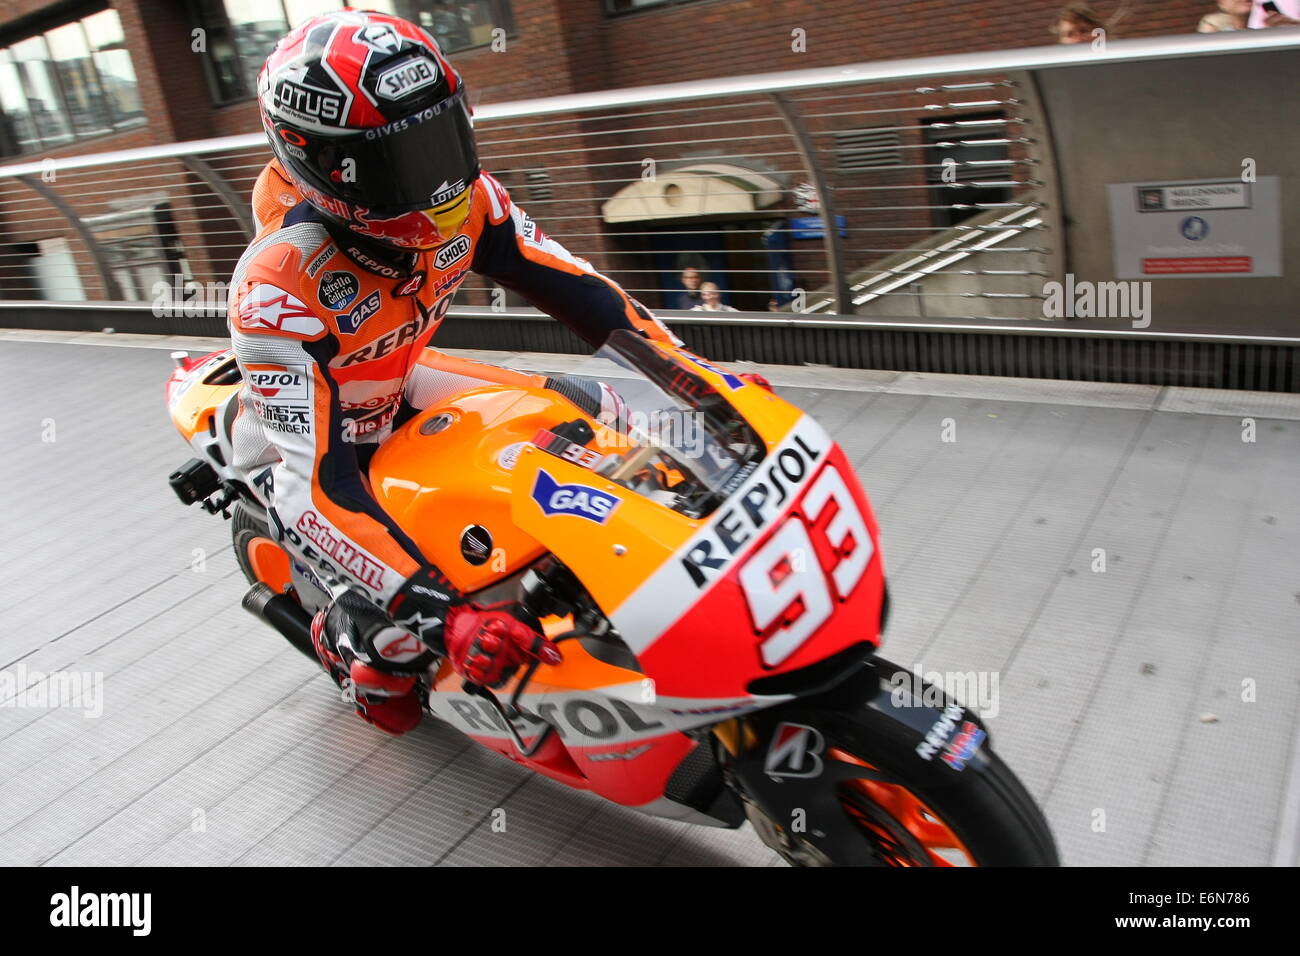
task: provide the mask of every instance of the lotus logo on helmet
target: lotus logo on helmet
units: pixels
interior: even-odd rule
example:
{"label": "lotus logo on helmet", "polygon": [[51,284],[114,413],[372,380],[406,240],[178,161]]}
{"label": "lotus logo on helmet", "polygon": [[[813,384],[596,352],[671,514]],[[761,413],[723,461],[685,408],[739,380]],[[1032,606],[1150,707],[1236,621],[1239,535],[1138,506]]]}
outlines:
{"label": "lotus logo on helmet", "polygon": [[275,104],[282,113],[303,121],[338,125],[343,115],[344,98],[336,92],[283,78],[275,84]]}
{"label": "lotus logo on helmet", "polygon": [[436,83],[440,77],[440,72],[435,62],[425,58],[413,58],[386,69],[380,73],[376,83],[376,94],[385,99],[396,100],[421,90]]}
{"label": "lotus logo on helmet", "polygon": [[430,206],[437,206],[457,197],[467,188],[463,178],[453,183],[443,182],[430,197]]}

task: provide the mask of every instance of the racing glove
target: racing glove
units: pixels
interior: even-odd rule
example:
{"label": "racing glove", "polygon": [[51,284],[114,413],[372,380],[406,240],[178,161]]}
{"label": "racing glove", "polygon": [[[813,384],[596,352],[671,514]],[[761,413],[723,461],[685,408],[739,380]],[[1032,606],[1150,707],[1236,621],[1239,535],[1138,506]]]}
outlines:
{"label": "racing glove", "polygon": [[[534,658],[553,665],[563,660],[559,649],[542,634],[540,622],[518,603],[504,602],[485,606],[469,603],[435,567],[428,566],[410,578],[390,603],[389,609],[396,624],[418,635],[423,646],[436,649],[447,657],[454,670],[465,680],[491,688],[503,685],[524,662]],[[398,661],[407,661],[405,645],[395,642],[391,645]],[[429,665],[418,657],[414,662],[420,669]]]}
{"label": "racing glove", "polygon": [[557,646],[541,632],[540,624],[519,605],[504,602],[486,606],[463,604],[451,608],[447,615],[443,638],[449,660],[456,672],[468,681],[491,688],[501,687],[528,659],[536,659],[550,665],[558,665],[563,658]]}
{"label": "racing glove", "polygon": [[324,669],[347,694],[359,716],[390,734],[405,733],[419,724],[422,714],[416,688],[417,674],[432,663],[435,654],[420,639],[397,625],[365,597],[351,590],[342,593],[313,619],[311,630],[313,646]]}

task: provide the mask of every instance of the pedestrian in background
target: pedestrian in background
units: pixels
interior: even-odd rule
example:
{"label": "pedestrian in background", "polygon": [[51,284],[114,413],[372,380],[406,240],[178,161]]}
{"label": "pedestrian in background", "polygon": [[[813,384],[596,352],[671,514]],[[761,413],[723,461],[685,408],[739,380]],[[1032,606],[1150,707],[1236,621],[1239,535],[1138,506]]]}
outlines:
{"label": "pedestrian in background", "polygon": [[1060,9],[1050,30],[1057,38],[1059,44],[1077,44],[1091,42],[1094,37],[1094,31],[1099,29],[1105,31],[1105,27],[1097,13],[1087,3],[1072,3]]}
{"label": "pedestrian in background", "polygon": [[681,272],[681,281],[686,290],[674,296],[669,307],[683,310],[691,310],[700,306],[703,302],[701,291],[701,276],[699,270],[692,266],[688,266]]}
{"label": "pedestrian in background", "polygon": [[693,307],[693,311],[727,311],[732,312],[739,311],[722,303],[719,287],[714,282],[703,282],[699,288],[703,300],[701,304]]}

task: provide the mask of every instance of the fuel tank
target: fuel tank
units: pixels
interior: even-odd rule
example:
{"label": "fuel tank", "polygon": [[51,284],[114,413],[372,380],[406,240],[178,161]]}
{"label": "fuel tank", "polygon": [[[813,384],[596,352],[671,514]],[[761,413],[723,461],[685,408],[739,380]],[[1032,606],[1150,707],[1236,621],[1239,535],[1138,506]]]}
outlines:
{"label": "fuel tank", "polygon": [[582,416],[575,406],[554,392],[539,388],[491,385],[469,390],[418,414],[388,439],[374,455],[370,468],[371,488],[377,500],[460,591],[476,591],[518,570],[541,555],[545,548],[533,537],[518,528],[510,516],[511,476],[520,448],[539,431]]}

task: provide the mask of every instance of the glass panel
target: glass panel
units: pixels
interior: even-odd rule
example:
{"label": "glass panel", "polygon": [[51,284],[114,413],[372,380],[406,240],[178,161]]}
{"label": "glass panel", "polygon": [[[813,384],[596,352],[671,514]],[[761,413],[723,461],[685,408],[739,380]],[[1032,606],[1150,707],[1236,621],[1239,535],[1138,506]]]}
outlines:
{"label": "glass panel", "polygon": [[125,48],[123,35],[117,11],[109,9],[88,17],[82,21],[92,54],[94,65],[97,70],[107,109],[114,127],[118,128],[142,122],[144,118],[136,77],[129,54]]}
{"label": "glass panel", "polygon": [[38,132],[46,147],[72,141],[71,127],[57,90],[44,37],[34,37],[14,44],[11,48],[19,73],[28,104]]}
{"label": "glass panel", "polygon": [[221,0],[197,0],[198,22],[205,32],[207,60],[216,89],[217,102],[225,102],[251,95],[253,91],[245,89],[238,56]]}
{"label": "glass panel", "polygon": [[372,4],[377,9],[396,14],[419,24],[433,35],[445,53],[488,44],[492,39],[492,31],[496,26],[510,31],[509,3],[490,0],[381,0]]}
{"label": "glass panel", "polygon": [[684,0],[606,0],[607,10],[611,13],[620,13],[629,12],[655,6],[664,6],[674,3],[684,2]]}
{"label": "glass panel", "polygon": [[57,76],[74,130],[80,135],[111,132],[111,114],[90,55],[90,50],[80,23],[73,22],[49,31],[46,37],[53,68]]}
{"label": "glass panel", "polygon": [[244,89],[247,95],[254,95],[256,90],[256,78],[266,58],[289,28],[278,0],[224,0],[224,6],[229,20],[232,42],[238,53]]}
{"label": "glass panel", "polygon": [[28,105],[18,69],[14,63],[12,53],[7,49],[1,49],[0,54],[0,124],[0,156],[39,150],[41,145],[35,122]]}
{"label": "glass panel", "polygon": [[[314,16],[323,13],[341,9],[344,4],[338,0],[285,0],[285,5],[288,16],[288,22],[291,27],[296,27]],[[358,8],[382,10],[383,3],[357,3]]]}

